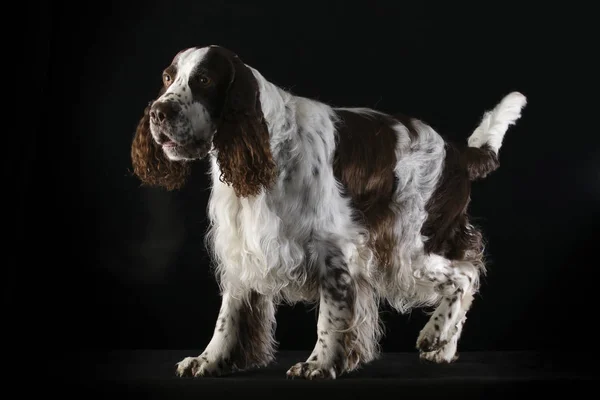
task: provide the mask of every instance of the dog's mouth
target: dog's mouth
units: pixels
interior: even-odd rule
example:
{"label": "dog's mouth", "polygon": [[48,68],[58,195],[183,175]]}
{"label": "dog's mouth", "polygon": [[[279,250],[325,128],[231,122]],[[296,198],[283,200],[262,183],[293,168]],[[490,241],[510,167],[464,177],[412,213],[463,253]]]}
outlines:
{"label": "dog's mouth", "polygon": [[165,147],[175,147],[180,145],[162,132],[159,135],[157,142],[160,146]]}
{"label": "dog's mouth", "polygon": [[160,139],[159,144],[162,148],[169,149],[192,149],[198,147],[204,147],[205,143],[203,140],[194,140],[186,141],[185,143],[181,143],[174,140],[163,135],[162,134]]}
{"label": "dog's mouth", "polygon": [[188,141],[184,143],[181,143],[172,139],[163,133],[161,133],[157,142],[164,149],[183,149],[199,145],[193,141]]}
{"label": "dog's mouth", "polygon": [[211,140],[201,140],[203,139],[192,140],[185,143],[180,143],[163,134],[161,134],[158,141],[159,146],[171,157],[175,157],[178,159],[202,159],[209,153],[211,146]]}
{"label": "dog's mouth", "polygon": [[169,141],[171,140],[167,141],[163,141],[161,144],[162,147],[165,148],[174,148],[180,146],[180,145],[173,141]]}

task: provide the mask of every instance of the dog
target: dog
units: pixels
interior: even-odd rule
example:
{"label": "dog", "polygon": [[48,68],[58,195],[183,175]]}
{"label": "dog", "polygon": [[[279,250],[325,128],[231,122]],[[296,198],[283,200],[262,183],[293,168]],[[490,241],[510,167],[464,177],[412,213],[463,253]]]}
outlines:
{"label": "dog", "polygon": [[133,138],[131,149],[133,171],[143,184],[175,191],[184,185],[194,161],[209,157],[212,184],[207,210],[210,221],[206,239],[223,300],[212,338],[201,355],[184,359],[176,365],[177,376],[217,376],[264,365],[274,360],[277,344],[274,336],[277,304],[302,302],[317,305],[317,341],[311,354],[286,371],[289,378],[334,379],[372,361],[381,354],[380,341],[383,331],[378,309],[384,301],[400,313],[429,306],[434,310],[415,343],[422,359],[439,364],[456,361],[458,340],[485,267],[483,235],[468,219],[471,182],[482,179],[499,167],[499,152],[505,133],[520,117],[527,98],[519,92],[508,93],[493,109],[484,113],[480,123],[464,143],[450,143],[422,120],[401,115],[392,115],[368,108],[340,108],[294,94],[268,81],[257,69],[245,64],[235,52],[219,46],[189,48],[178,53],[162,75],[163,86],[156,99],[146,106]]}

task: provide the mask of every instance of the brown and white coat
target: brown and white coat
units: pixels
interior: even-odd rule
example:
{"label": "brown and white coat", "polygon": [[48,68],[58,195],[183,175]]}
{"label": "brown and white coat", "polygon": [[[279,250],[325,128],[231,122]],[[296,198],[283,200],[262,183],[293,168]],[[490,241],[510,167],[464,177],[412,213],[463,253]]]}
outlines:
{"label": "brown and white coat", "polygon": [[216,375],[269,363],[275,357],[275,311],[278,303],[308,302],[318,305],[317,341],[310,357],[289,368],[288,377],[334,378],[377,358],[382,330],[378,309],[384,300],[401,313],[419,307],[436,307],[416,342],[422,358],[435,362],[453,362],[465,316],[478,289],[479,277],[485,270],[481,232],[468,221],[471,181],[484,177],[498,167],[498,153],[505,131],[518,119],[527,99],[517,91],[509,94],[492,110],[484,114],[481,123],[463,145],[449,143],[424,121],[361,108],[338,108],[293,94],[273,84],[231,52],[217,45],[180,51],[163,75],[164,85],[158,98],[147,106],[131,146],[134,171],[145,184],[180,189],[190,171],[190,162],[208,156],[211,162],[212,187],[208,207],[210,227],[206,237],[222,293],[222,305],[212,340],[199,357],[189,357],[177,364],[178,375]]}

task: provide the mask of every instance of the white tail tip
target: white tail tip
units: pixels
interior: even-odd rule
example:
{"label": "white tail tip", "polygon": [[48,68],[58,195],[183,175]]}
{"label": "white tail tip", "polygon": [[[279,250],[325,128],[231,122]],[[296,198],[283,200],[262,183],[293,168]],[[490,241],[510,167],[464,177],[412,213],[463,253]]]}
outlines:
{"label": "white tail tip", "polygon": [[522,94],[518,92],[512,92],[507,95],[498,103],[494,109],[485,113],[480,124],[468,139],[468,143],[469,147],[481,147],[486,144],[495,152],[498,153],[503,141],[504,136],[510,125],[514,125],[521,116],[521,111],[527,103],[526,97]]}

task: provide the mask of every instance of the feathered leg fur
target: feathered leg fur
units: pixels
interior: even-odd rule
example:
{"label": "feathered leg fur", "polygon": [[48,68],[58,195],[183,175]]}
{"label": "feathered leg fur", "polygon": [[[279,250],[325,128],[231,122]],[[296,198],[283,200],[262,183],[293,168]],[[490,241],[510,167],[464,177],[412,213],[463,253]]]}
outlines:
{"label": "feathered leg fur", "polygon": [[274,359],[276,343],[274,339],[275,323],[275,308],[271,299],[252,291],[244,298],[237,298],[225,292],[222,297],[222,304],[215,327],[212,339],[199,357],[188,357],[177,364],[177,375],[182,376],[219,376],[233,371],[256,367],[265,366]]}

